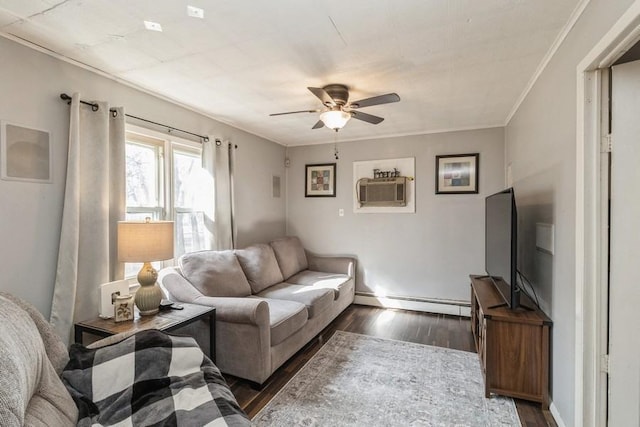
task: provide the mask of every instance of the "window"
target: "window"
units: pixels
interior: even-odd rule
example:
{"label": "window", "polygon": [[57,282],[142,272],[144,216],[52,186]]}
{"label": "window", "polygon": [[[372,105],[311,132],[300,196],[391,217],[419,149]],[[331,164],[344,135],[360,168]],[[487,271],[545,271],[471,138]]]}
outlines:
{"label": "window", "polygon": [[[164,138],[136,132],[128,131],[126,135],[126,220],[143,220],[147,217],[157,220],[174,220],[174,258],[178,257],[185,253],[211,248],[211,237],[206,228],[206,207],[213,205],[213,190],[211,185],[204,185],[211,179],[201,166],[201,145],[193,142]],[[125,267],[125,277],[135,277],[142,264],[127,263]],[[172,260],[153,263],[156,269],[172,264]]]}

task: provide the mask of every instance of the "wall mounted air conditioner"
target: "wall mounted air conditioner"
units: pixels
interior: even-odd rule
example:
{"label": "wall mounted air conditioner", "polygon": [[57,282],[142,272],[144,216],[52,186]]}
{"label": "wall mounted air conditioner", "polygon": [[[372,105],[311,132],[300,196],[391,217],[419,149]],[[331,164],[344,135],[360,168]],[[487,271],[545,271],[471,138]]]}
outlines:
{"label": "wall mounted air conditioner", "polygon": [[402,207],[407,205],[406,191],[407,183],[407,177],[394,177],[392,178],[361,178],[357,183],[357,187],[358,200],[360,207],[374,206],[379,207]]}

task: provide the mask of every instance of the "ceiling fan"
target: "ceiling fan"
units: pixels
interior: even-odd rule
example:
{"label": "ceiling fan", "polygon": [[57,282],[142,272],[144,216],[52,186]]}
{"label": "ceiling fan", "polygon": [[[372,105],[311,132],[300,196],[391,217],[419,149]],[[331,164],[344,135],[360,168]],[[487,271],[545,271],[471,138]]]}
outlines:
{"label": "ceiling fan", "polygon": [[270,114],[270,116],[275,116],[302,113],[320,113],[320,119],[311,129],[318,129],[325,126],[337,132],[340,129],[352,118],[360,120],[372,124],[379,124],[385,118],[357,111],[361,108],[400,101],[400,97],[395,93],[390,93],[363,99],[358,101],[348,102],[349,92],[347,86],[340,84],[331,84],[321,88],[307,87],[313,94],[323,102],[324,109],[304,110]]}

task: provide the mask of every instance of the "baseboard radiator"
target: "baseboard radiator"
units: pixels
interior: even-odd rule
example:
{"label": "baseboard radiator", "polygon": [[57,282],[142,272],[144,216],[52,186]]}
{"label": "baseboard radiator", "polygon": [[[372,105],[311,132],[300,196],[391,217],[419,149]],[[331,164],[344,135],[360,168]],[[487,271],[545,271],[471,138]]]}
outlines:
{"label": "baseboard radiator", "polygon": [[470,303],[466,301],[451,300],[427,298],[390,295],[377,295],[373,293],[365,292],[355,292],[355,302],[357,304],[387,308],[393,308],[433,313],[453,315],[457,316],[470,317]]}

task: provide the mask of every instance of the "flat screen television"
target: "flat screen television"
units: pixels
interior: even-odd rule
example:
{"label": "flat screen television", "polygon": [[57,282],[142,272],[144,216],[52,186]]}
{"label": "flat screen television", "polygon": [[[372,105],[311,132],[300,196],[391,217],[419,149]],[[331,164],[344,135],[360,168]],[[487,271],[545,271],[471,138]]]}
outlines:
{"label": "flat screen television", "polygon": [[510,188],[486,197],[485,206],[485,270],[504,299],[506,305],[512,309],[520,307],[520,291],[517,281],[517,213],[513,188]]}

